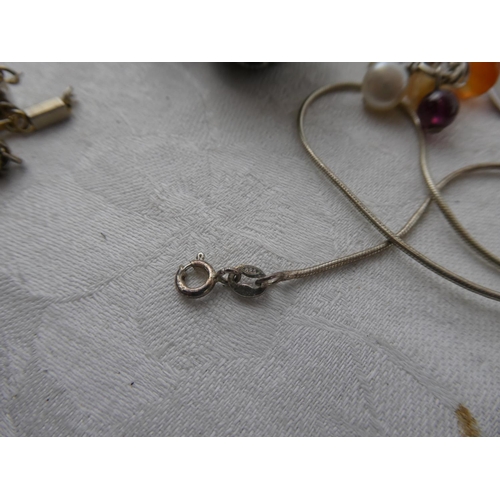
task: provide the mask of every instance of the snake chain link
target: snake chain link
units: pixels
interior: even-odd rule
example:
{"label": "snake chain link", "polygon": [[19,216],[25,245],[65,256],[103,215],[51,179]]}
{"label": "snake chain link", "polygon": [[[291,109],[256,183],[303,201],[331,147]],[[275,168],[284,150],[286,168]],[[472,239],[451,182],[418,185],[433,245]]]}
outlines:
{"label": "snake chain link", "polygon": [[307,277],[355,262],[380,252],[392,245],[396,246],[425,267],[442,277],[470,291],[495,300],[500,301],[500,292],[485,287],[469,280],[451,271],[430,259],[403,240],[425,212],[431,201],[435,201],[439,208],[453,228],[466,243],[488,260],[496,265],[500,265],[500,259],[480,244],[460,223],[439,192],[452,181],[461,176],[476,171],[500,168],[500,163],[486,163],[467,166],[453,172],[437,184],[433,180],[427,167],[425,137],[416,113],[409,108],[404,106],[416,130],[419,142],[421,170],[431,195],[424,201],[399,232],[394,233],[368,209],[344,183],[334,174],[313,150],[308,141],[305,133],[304,124],[305,115],[312,103],[326,94],[343,91],[361,91],[361,86],[357,83],[344,83],[325,86],[312,93],[304,102],[299,113],[298,123],[300,139],[305,149],[316,165],[349,200],[360,213],[386,238],[384,242],[364,250],[325,263],[299,270],[280,271],[267,276],[256,281],[256,285],[269,286],[282,281]]}

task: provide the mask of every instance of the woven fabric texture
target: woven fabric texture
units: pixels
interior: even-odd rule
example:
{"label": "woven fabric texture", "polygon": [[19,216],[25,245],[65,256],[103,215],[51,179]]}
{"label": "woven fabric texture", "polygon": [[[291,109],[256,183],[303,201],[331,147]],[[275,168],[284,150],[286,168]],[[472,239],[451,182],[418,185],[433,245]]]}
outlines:
{"label": "woven fabric texture", "polygon": [[[175,271],[202,251],[215,269],[247,263],[271,272],[314,265],[382,241],[380,236],[314,166],[297,139],[296,118],[301,101],[318,86],[341,81],[361,81],[365,64],[276,64],[259,72],[221,64],[10,64],[25,75],[22,84],[11,91],[17,105],[25,106],[57,94],[73,84],[78,101],[72,120],[28,137],[9,137],[10,149],[25,160],[24,167],[0,178],[0,434],[6,436],[367,436],[461,436],[469,417],[482,435],[500,435],[500,304],[461,289],[426,270],[396,249],[322,276],[280,284],[256,300],[243,299],[221,286],[199,302],[185,299],[173,288]],[[358,93],[328,96],[312,106],[307,125],[312,144],[327,163],[391,229],[399,230],[426,194],[418,163],[416,137],[408,120],[398,110],[385,114],[367,113]],[[429,140],[429,164],[436,180],[467,164],[500,159],[500,116],[485,96],[464,104],[454,125]],[[465,226],[491,250],[500,253],[500,178],[484,174],[450,185],[444,195]],[[437,261],[471,279],[500,290],[500,275],[464,246],[433,206],[408,241]]]}

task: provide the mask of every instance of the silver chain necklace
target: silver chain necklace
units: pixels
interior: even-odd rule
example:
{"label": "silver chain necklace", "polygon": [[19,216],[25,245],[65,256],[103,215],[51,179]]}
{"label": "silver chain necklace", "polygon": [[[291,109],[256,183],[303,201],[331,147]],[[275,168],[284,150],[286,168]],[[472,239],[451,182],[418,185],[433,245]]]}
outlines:
{"label": "silver chain necklace", "polygon": [[[259,296],[272,286],[284,281],[308,277],[353,263],[379,253],[392,246],[397,247],[422,265],[444,278],[470,291],[494,300],[500,301],[500,292],[485,287],[467,279],[445,268],[411,246],[403,239],[417,223],[432,201],[436,203],[450,225],[469,246],[489,261],[500,267],[500,258],[481,245],[462,225],[441,195],[442,189],[459,177],[474,172],[500,168],[500,163],[484,163],[467,166],[453,172],[436,184],[433,180],[427,165],[425,138],[419,117],[411,107],[404,103],[400,105],[406,112],[413,124],[418,137],[420,165],[422,173],[430,194],[417,209],[402,229],[396,233],[392,231],[374,214],[365,205],[328,167],[312,149],[305,133],[304,123],[306,114],[311,105],[323,96],[337,92],[361,91],[361,83],[341,83],[325,86],[315,91],[305,100],[300,109],[298,119],[298,128],[300,141],[315,164],[327,177],[348,199],[354,206],[385,238],[384,242],[361,251],[310,267],[297,270],[287,270],[266,274],[260,268],[250,265],[242,265],[222,269],[217,271],[205,261],[204,254],[200,253],[196,259],[178,269],[175,279],[175,285],[180,293],[191,298],[198,298],[207,295],[218,282],[227,286],[240,295],[247,297]],[[190,287],[185,283],[188,270],[196,268],[204,270],[207,276],[202,286]],[[409,72],[419,70],[416,64],[424,65],[429,63],[411,63],[408,67]],[[456,72],[456,66],[452,67],[448,70]],[[497,104],[493,95],[492,101]],[[430,69],[423,65],[426,71]]]}

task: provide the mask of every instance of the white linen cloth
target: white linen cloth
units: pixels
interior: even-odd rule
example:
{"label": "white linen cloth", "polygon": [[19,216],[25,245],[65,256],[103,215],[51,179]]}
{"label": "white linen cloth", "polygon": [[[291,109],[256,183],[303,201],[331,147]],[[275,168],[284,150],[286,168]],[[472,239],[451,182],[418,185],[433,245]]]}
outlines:
{"label": "white linen cloth", "polygon": [[[380,236],[314,166],[297,139],[296,116],[303,99],[321,85],[348,80],[361,81],[365,64],[280,64],[258,72],[220,64],[9,64],[25,74],[21,85],[11,90],[17,104],[24,106],[61,93],[68,84],[74,86],[78,102],[71,120],[28,137],[8,138],[12,151],[24,159],[25,165],[0,181],[0,434],[8,436],[111,435],[198,436],[461,435],[456,409],[463,404],[475,419],[482,435],[500,435],[500,304],[468,292],[436,276],[396,249],[322,276],[277,285],[258,299],[247,300],[218,285],[211,295],[197,301],[184,299],[174,288],[174,273],[201,251],[216,269],[247,263],[270,272],[320,263],[382,241]],[[382,114],[365,112],[359,93],[326,96],[312,107],[306,131],[319,154],[361,199],[394,230],[400,229],[427,193],[418,166],[416,136],[409,121],[398,111]],[[500,115],[484,96],[464,104],[454,124],[429,140],[429,162],[436,181],[465,164],[500,160]],[[500,254],[500,186],[497,174],[482,174],[448,187],[444,195],[465,226],[491,250]],[[409,241],[433,259],[471,279],[500,291],[500,275],[463,245],[434,206],[409,237]]]}

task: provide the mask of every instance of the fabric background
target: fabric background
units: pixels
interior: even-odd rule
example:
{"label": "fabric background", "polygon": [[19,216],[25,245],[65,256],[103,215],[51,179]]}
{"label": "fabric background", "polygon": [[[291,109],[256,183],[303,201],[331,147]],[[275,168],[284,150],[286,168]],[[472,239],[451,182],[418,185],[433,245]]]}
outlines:
{"label": "fabric background", "polygon": [[[462,404],[476,420],[482,435],[500,435],[500,304],[470,293],[434,275],[395,249],[360,263],[314,278],[281,284],[258,299],[245,300],[219,285],[205,300],[189,301],[179,295],[172,284],[177,268],[202,252],[216,269],[247,262],[270,272],[320,263],[379,242],[381,238],[314,166],[297,139],[296,118],[300,104],[311,91],[331,82],[362,79],[365,64],[279,64],[260,72],[218,64],[10,64],[24,73],[23,84],[11,90],[16,103],[22,107],[58,94],[72,84],[79,102],[70,121],[27,137],[9,137],[9,145],[26,163],[0,179],[0,434],[6,436],[61,435],[242,436],[461,435],[457,410]],[[323,98],[309,113],[308,130],[315,148],[340,177],[395,231],[401,227],[426,194],[418,163],[416,139],[408,120],[397,111],[382,115],[365,112],[358,93]],[[454,124],[429,140],[429,162],[436,181],[454,169],[476,162],[500,160],[500,116],[485,97],[465,104]],[[454,183],[444,195],[461,220],[488,248],[500,253],[500,187],[498,176],[482,174]],[[473,280],[500,290],[500,274],[468,251],[433,206],[408,240],[435,260]]]}

